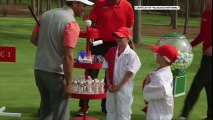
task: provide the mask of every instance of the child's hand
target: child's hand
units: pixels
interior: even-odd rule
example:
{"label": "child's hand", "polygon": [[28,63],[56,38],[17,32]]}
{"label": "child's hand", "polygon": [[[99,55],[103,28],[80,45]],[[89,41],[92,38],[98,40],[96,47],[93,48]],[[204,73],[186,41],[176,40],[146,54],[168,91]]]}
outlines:
{"label": "child's hand", "polygon": [[111,92],[113,92],[113,87],[110,83],[108,86],[108,90]]}
{"label": "child's hand", "polygon": [[113,88],[113,93],[115,93],[119,91],[121,87],[120,85],[117,85],[113,86],[112,90]]}

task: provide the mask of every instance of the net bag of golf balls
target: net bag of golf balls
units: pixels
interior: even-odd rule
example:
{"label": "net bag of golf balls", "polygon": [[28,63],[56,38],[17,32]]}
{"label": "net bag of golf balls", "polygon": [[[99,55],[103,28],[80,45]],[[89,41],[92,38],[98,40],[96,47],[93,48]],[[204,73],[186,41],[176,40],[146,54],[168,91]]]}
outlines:
{"label": "net bag of golf balls", "polygon": [[161,40],[157,43],[160,47],[161,46],[165,44],[169,44],[175,46],[178,50],[178,54],[179,54],[178,58],[171,66],[172,71],[175,72],[181,72],[186,70],[191,64],[193,60],[193,57],[192,48],[190,44],[184,35],[173,33],[168,34],[164,35],[164,37],[160,39]]}

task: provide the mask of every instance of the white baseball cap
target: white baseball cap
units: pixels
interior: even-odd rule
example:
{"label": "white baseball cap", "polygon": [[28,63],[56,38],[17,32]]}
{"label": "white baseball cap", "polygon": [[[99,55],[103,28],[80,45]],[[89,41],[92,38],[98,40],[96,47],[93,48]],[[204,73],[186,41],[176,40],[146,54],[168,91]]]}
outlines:
{"label": "white baseball cap", "polygon": [[87,5],[93,5],[95,3],[88,1],[90,0],[65,0],[68,1],[78,1],[83,3]]}

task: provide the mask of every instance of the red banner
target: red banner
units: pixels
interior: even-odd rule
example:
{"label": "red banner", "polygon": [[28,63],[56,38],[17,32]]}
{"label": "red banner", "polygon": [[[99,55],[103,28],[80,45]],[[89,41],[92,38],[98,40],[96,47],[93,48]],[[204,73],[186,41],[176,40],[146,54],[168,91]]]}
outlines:
{"label": "red banner", "polygon": [[16,62],[16,47],[10,47],[4,46],[0,46],[0,62]]}

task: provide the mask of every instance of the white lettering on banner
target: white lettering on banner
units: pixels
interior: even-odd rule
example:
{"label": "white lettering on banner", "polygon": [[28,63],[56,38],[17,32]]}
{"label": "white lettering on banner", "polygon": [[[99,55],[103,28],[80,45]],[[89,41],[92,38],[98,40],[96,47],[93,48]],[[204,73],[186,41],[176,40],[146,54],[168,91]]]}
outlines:
{"label": "white lettering on banner", "polygon": [[180,10],[180,6],[134,6],[134,10]]}

